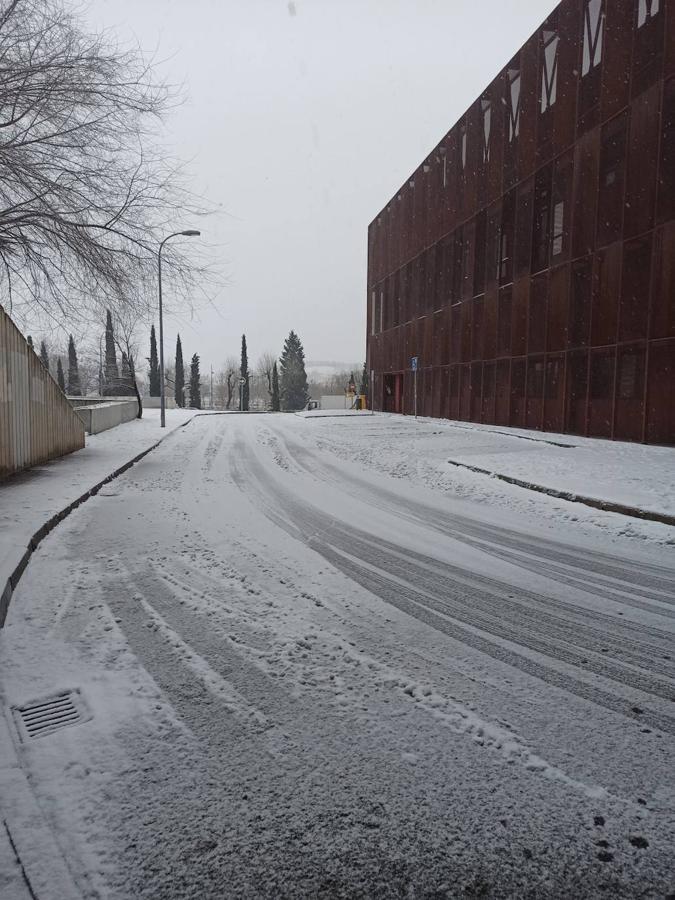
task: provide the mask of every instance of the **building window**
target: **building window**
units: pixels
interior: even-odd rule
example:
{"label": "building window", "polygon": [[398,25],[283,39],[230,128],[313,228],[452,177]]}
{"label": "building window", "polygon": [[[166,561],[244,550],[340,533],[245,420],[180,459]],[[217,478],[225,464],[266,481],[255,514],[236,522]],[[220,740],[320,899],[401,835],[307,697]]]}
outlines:
{"label": "building window", "polygon": [[372,290],[371,295],[371,334],[375,335],[376,310],[376,292]]}
{"label": "building window", "polygon": [[549,265],[549,253],[551,230],[551,188],[550,184],[551,176],[550,168],[538,172],[535,184],[534,216],[533,221],[532,258],[532,272],[539,272]]}
{"label": "building window", "polygon": [[637,29],[641,28],[646,23],[654,19],[660,10],[660,0],[638,0],[637,19]]}
{"label": "building window", "polygon": [[554,203],[553,212],[552,241],[552,256],[555,257],[562,253],[564,245],[564,217],[565,205],[564,200],[560,200]]}
{"label": "building window", "polygon": [[557,93],[557,78],[559,37],[555,32],[545,30],[542,35],[543,47],[543,53],[541,79],[541,112],[543,113],[555,104]]}
{"label": "building window", "polygon": [[507,103],[509,114],[509,142],[512,142],[518,136],[519,132],[520,99],[520,71],[517,69],[508,69],[508,86]]}
{"label": "building window", "polygon": [[460,128],[460,140],[461,162],[462,169],[464,170],[466,166],[467,144],[467,137],[466,126],[462,125]]}
{"label": "building window", "polygon": [[491,114],[491,102],[488,100],[481,100],[481,104],[483,127],[483,162],[486,163],[489,161],[490,149]]}
{"label": "building window", "polygon": [[379,332],[381,332],[385,329],[383,327],[384,311],[384,294],[382,290],[380,293],[379,324]]}
{"label": "building window", "polygon": [[586,0],[584,7],[584,33],[582,67],[582,77],[586,75],[600,63],[602,56],[602,45],[603,25],[602,0]]}

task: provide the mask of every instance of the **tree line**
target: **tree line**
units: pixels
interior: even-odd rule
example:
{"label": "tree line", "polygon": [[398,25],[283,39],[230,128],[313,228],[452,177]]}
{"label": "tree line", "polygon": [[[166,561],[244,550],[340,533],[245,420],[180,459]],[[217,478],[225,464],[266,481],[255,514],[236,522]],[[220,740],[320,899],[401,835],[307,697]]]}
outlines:
{"label": "tree line", "polygon": [[[239,360],[229,357],[221,370],[215,373],[215,388],[212,394],[209,386],[210,401],[213,406],[216,392],[220,409],[247,411],[251,409],[252,384],[255,384],[255,401],[259,401],[262,395],[264,408],[274,411],[302,409],[306,406],[309,398],[304,349],[296,332],[292,329],[285,341],[279,358],[268,352],[262,354],[254,371],[250,368],[246,335],[242,335]],[[166,374],[167,387],[172,388],[176,405],[180,407],[202,408],[203,389],[199,355],[195,353],[192,357],[187,381],[180,333],[177,337],[173,366],[167,368]],[[160,377],[155,330],[153,324],[150,336],[149,378],[150,396],[160,396]]]}

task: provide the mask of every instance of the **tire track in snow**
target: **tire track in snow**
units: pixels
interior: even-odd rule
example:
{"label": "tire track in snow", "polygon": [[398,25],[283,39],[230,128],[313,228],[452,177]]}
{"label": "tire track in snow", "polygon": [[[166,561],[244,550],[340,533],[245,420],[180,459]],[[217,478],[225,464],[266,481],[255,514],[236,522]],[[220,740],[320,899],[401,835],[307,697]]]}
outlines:
{"label": "tire track in snow", "polygon": [[[372,540],[372,535],[351,528],[351,539],[346,541],[343,535],[335,536],[334,520],[324,517],[307,505],[298,503],[297,498],[278,484],[251,453],[247,453],[245,443],[239,438],[231,462],[233,480],[247,495],[256,494],[265,512],[272,506],[272,496],[276,498],[274,521],[295,537],[300,530],[301,538],[345,574],[382,599],[459,641],[568,692],[619,714],[670,733],[675,733],[675,719],[663,713],[651,711],[635,712],[626,697],[595,687],[580,679],[505,648],[484,636],[480,637],[431,612],[427,606],[435,605],[437,612],[444,612],[443,603],[436,598],[424,597],[423,603],[413,584],[407,589],[400,584],[392,583],[383,573],[377,576],[362,567],[360,571],[352,560],[348,562],[331,545],[331,539],[337,547],[368,564],[379,562],[363,552],[363,542]],[[499,633],[497,620],[497,632],[493,635],[525,646],[534,639],[522,628],[510,638]],[[560,659],[561,649],[544,641],[539,651],[556,660]],[[483,631],[481,623],[471,616],[471,608],[466,605],[463,622]],[[633,674],[621,672],[623,685],[634,691]],[[591,666],[589,660],[581,664],[579,659],[569,658],[571,664],[583,669]],[[646,685],[661,691],[661,687],[645,672]],[[398,551],[405,556],[410,552],[401,546]],[[603,664],[600,674],[607,677]],[[440,564],[437,560],[428,559],[431,564]]]}

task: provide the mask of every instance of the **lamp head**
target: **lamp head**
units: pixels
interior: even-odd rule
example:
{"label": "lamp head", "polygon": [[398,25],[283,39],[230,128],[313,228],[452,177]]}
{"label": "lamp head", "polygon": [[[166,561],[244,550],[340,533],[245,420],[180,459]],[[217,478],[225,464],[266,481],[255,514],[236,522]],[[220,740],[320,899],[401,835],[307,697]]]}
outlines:
{"label": "lamp head", "polygon": [[199,230],[191,229],[180,232],[182,236],[198,236],[202,233]]}

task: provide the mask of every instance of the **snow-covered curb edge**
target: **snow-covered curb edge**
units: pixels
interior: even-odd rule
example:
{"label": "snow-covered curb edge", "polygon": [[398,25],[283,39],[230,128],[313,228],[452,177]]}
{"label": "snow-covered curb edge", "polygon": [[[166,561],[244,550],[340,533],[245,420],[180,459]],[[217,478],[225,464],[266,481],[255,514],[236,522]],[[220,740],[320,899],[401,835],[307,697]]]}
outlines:
{"label": "snow-covered curb edge", "polygon": [[26,550],[19,562],[8,578],[0,597],[0,629],[4,626],[11,598],[25,570],[32,555],[45,537],[62,521],[84,502],[94,496],[107,484],[121,475],[155,449],[169,436],[190,423],[195,416],[192,417],[167,433],[153,444],[126,462],[82,494],[60,511],[55,514],[34,533],[29,542]]}
{"label": "snow-covered curb edge", "polygon": [[653,521],[668,525],[675,526],[675,516],[604,500],[594,498],[529,482],[515,477],[454,460],[448,458],[447,463],[460,468],[464,468],[476,473],[487,475],[526,489],[546,494],[553,497],[586,505],[598,509],[640,519]]}

